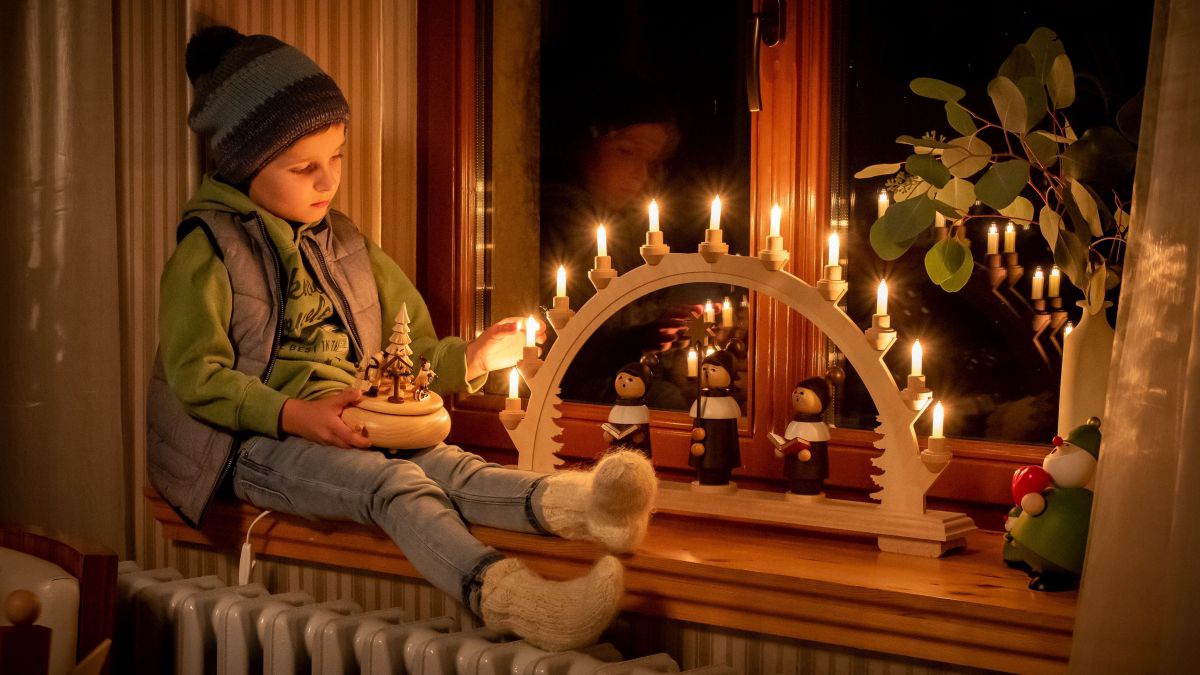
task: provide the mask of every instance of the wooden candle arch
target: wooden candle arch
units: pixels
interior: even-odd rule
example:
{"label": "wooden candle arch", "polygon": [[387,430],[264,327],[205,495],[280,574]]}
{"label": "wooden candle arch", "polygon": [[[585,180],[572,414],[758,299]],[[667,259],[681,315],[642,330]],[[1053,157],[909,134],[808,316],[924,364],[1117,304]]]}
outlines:
{"label": "wooden candle arch", "polygon": [[903,396],[882,359],[888,349],[877,350],[855,323],[833,303],[826,300],[814,287],[785,271],[769,271],[759,258],[724,255],[711,264],[695,253],[668,253],[657,265],[643,265],[615,278],[589,300],[566,325],[557,330],[557,339],[536,372],[526,379],[531,392],[524,418],[508,431],[519,453],[519,468],[548,473],[563,461],[555,455],[562,445],[553,439],[562,432],[555,420],[560,417],[560,385],[567,368],[587,340],[611,316],[631,302],[654,291],[683,283],[708,282],[738,285],[769,295],[806,317],[840,348],[858,373],[877,407],[880,438],[874,444],[884,452],[871,461],[882,473],[871,476],[880,489],[871,495],[879,504],[830,499],[814,503],[798,503],[779,493],[741,490],[729,495],[695,494],[687,484],[663,482],[656,508],[660,511],[729,516],[763,522],[863,533],[876,536],[882,550],[934,557],[963,544],[966,533],[976,528],[967,515],[925,510],[925,494],[946,465],[944,461],[929,463],[922,455],[913,426],[930,402],[926,398],[914,410],[911,402]]}

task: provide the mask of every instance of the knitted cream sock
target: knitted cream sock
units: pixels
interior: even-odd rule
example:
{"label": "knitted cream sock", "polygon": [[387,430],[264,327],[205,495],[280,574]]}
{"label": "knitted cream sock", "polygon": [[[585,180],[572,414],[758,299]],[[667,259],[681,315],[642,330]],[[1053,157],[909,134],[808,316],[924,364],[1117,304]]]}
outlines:
{"label": "knitted cream sock", "polygon": [[645,456],[635,451],[619,450],[604,456],[592,471],[564,471],[552,474],[546,478],[546,486],[541,499],[541,514],[543,522],[550,532],[567,539],[581,539],[603,544],[611,553],[632,551],[644,538],[657,490],[657,481],[652,464]]}
{"label": "knitted cream sock", "polygon": [[529,570],[519,559],[507,558],[491,565],[484,572],[480,603],[481,615],[488,628],[499,631],[511,631],[536,647],[552,652],[569,650],[593,644],[616,616],[623,588],[623,570],[619,561],[611,556],[605,556],[583,577],[565,581],[553,581],[545,579]]}

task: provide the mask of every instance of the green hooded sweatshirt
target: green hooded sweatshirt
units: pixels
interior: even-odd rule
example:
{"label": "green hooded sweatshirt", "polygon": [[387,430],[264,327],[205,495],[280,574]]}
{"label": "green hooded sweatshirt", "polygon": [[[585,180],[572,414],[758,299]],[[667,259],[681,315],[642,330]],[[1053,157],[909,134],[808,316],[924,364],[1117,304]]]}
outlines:
{"label": "green hooded sweatshirt", "polygon": [[[298,248],[301,233],[318,223],[309,223],[296,227],[259,207],[246,195],[209,174],[184,209],[184,219],[199,211],[222,211],[243,214],[258,212],[281,259],[287,301],[283,317],[284,331],[272,374],[266,384],[233,368],[235,353],[228,335],[233,297],[227,270],[202,229],[193,230],[180,243],[166,265],[161,279],[159,320],[160,350],[168,384],[192,415],[223,428],[280,437],[280,413],[287,398],[310,400],[330,395],[353,383],[356,370],[351,342],[326,293],[317,282]],[[397,264],[374,243],[366,242],[383,314],[381,344],[387,345],[394,319],[403,304],[407,303],[414,355],[427,358],[437,374],[436,388],[440,391],[477,390],[486,377],[466,383],[466,343],[457,337],[438,340],[422,297]]]}

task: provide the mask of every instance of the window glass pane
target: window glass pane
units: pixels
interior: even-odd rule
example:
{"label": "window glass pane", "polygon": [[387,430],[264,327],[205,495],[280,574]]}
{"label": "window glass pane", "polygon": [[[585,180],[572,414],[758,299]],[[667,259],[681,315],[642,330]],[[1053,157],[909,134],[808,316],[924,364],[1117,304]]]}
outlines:
{"label": "window glass pane", "polygon": [[[1055,260],[1038,229],[1016,224],[1016,250],[1025,272],[1012,291],[993,292],[984,266],[989,220],[969,220],[965,234],[976,262],[970,281],[957,293],[947,293],[931,282],[925,268],[925,254],[937,240],[934,229],[923,234],[899,260],[885,263],[872,249],[867,236],[878,215],[877,197],[886,179],[854,180],[851,174],[868,165],[904,161],[913,150],[895,142],[903,134],[919,137],[931,130],[949,140],[961,135],[949,126],[943,102],[917,96],[908,87],[912,78],[932,77],[958,85],[968,92],[961,104],[989,119],[998,119],[986,88],[1014,47],[1028,39],[1036,27],[1045,26],[1057,33],[1075,70],[1076,102],[1064,111],[1078,133],[1098,125],[1117,127],[1118,110],[1139,93],[1144,81],[1153,3],[1120,3],[1102,6],[1085,1],[973,3],[946,0],[901,4],[853,0],[841,4],[835,56],[833,175],[835,224],[842,223],[849,268],[848,312],[864,327],[871,323],[879,278],[887,277],[890,288],[889,312],[900,338],[885,359],[902,386],[909,371],[912,340],[919,338],[924,348],[924,372],[934,393],[948,403],[947,433],[955,436],[1042,443],[1055,434],[1062,333],[1033,335],[1030,282],[1038,265],[1048,274]],[[876,410],[851,368],[838,408],[837,423],[846,427],[873,428]],[[1083,295],[1063,278],[1060,291],[1071,321],[1078,322],[1081,310],[1074,304]],[[984,206],[975,206],[971,213],[993,214],[1002,231],[1008,221]],[[1000,143],[996,130],[984,130],[980,138]],[[1129,180],[1115,191],[1127,205]],[[1022,194],[1041,207],[1031,189]],[[917,429],[928,432],[928,414]]]}

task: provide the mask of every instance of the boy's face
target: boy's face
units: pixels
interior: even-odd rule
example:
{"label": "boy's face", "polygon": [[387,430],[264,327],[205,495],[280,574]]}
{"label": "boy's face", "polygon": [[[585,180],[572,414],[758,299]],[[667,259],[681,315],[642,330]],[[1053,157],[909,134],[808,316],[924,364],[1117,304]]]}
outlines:
{"label": "boy's face", "polygon": [[307,223],[318,221],[324,217],[340,184],[343,147],[345,143],[345,124],[338,123],[299,139],[259,171],[250,184],[250,196],[252,200],[278,217],[294,222]]}

